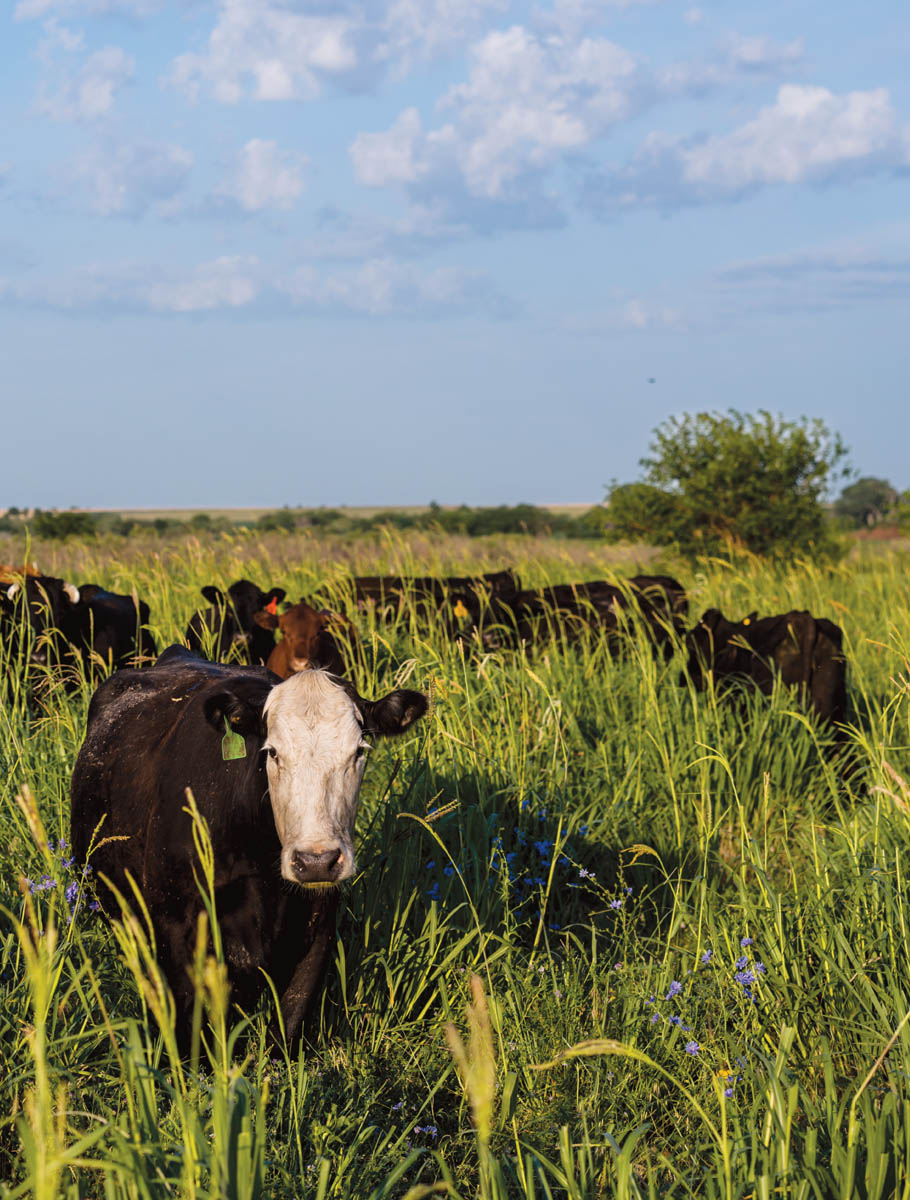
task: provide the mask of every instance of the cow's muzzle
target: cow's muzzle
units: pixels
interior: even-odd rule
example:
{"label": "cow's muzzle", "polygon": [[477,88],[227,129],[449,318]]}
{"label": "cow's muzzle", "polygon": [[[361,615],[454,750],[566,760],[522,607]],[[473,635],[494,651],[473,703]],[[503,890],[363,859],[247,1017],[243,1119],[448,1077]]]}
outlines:
{"label": "cow's muzzle", "polygon": [[341,846],[336,846],[329,849],[316,851],[296,850],[290,855],[290,867],[295,881],[305,885],[332,885],[349,876],[345,855]]}

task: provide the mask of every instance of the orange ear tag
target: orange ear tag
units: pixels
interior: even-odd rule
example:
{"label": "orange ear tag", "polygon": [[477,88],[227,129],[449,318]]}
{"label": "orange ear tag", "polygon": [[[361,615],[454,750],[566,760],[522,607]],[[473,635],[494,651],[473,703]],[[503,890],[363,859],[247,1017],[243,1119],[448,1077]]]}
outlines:
{"label": "orange ear tag", "polygon": [[467,608],[459,598],[453,609],[454,616],[461,620],[467,617],[469,613]]}
{"label": "orange ear tag", "polygon": [[278,602],[277,598],[273,598],[273,600],[265,607],[265,611],[272,615],[277,615]]}

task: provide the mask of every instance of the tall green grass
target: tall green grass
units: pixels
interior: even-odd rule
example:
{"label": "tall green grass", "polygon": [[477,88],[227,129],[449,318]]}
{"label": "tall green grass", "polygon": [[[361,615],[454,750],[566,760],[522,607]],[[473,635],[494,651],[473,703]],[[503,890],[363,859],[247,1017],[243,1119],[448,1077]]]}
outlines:
{"label": "tall green grass", "polygon": [[[223,965],[204,925],[193,965],[199,1023],[190,1060],[177,1057],[171,1006],[138,897],[128,896],[130,915],[112,928],[91,911],[91,878],[68,860],[68,784],[91,689],[35,675],[31,699],[15,671],[0,714],[0,1198],[331,1197],[887,1197],[910,1194],[910,1054],[907,861],[910,814],[910,589],[907,558],[882,554],[825,570],[711,563],[676,570],[689,589],[694,617],[713,604],[732,615],[804,606],[843,625],[850,662],[851,736],[858,767],[844,777],[829,739],[784,691],[726,706],[677,684],[682,658],[657,663],[640,637],[615,661],[595,636],[570,649],[555,641],[523,654],[454,643],[408,607],[387,624],[364,610],[351,666],[362,693],[375,696],[404,681],[432,693],[433,710],[406,741],[376,745],[365,778],[358,829],[360,876],[346,887],[333,975],[322,1001],[317,1039],[299,1053],[275,1052],[264,1037],[274,997],[249,1014],[230,1014]],[[465,573],[511,565],[531,584],[634,573],[606,549],[500,539],[421,538],[339,543],[277,536],[262,544],[237,537],[132,547],[113,560],[107,545],[32,548],[44,570],[143,596],[161,647],[181,637],[203,585],[247,577],[332,603],[351,572]]]}

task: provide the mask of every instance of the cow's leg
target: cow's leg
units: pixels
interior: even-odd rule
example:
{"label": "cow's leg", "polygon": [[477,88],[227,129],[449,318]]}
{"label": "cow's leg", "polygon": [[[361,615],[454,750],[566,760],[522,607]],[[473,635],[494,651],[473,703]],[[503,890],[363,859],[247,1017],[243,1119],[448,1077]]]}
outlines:
{"label": "cow's leg", "polygon": [[[289,979],[280,994],[281,1012],[288,1044],[297,1042],[313,1001],[320,993],[328,966],[335,935],[338,894],[334,888],[316,894],[308,906],[310,911],[304,930],[297,926],[295,941],[297,949]],[[305,948],[302,957],[298,954],[301,948]],[[290,951],[289,945],[285,953]]]}

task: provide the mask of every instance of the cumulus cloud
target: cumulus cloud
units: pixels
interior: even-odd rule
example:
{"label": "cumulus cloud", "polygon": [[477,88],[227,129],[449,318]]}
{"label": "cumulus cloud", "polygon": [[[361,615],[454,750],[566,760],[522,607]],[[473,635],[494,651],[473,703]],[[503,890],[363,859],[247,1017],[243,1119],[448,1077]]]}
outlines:
{"label": "cumulus cloud", "polygon": [[555,162],[560,156],[580,148],[628,116],[633,108],[637,69],[635,58],[608,40],[586,38],[574,43],[558,36],[542,37],[520,26],[488,34],[472,50],[469,80],[450,89],[440,106],[453,112],[453,120],[437,129],[424,131],[417,109],[405,110],[386,132],[359,134],[350,151],[357,179],[369,187],[393,183],[414,184],[434,176],[441,181],[459,176],[470,194],[484,198],[507,198],[510,186]]}
{"label": "cumulus cloud", "polygon": [[122,142],[99,145],[89,149],[78,156],[70,171],[74,183],[87,191],[89,208],[99,215],[138,217],[152,209],[163,215],[169,215],[174,211],[180,194],[186,186],[193,164],[193,154],[180,146]]}
{"label": "cumulus cloud", "polygon": [[293,207],[306,188],[304,173],[308,160],[304,155],[280,151],[275,141],[251,139],[242,148],[232,169],[216,188],[214,193],[215,199],[236,204],[243,212],[252,213],[268,209],[288,210]]}
{"label": "cumulus cloud", "polygon": [[377,258],[348,271],[320,272],[311,263],[289,268],[266,263],[254,256],[225,256],[187,269],[152,263],[87,266],[65,277],[21,280],[0,277],[0,303],[70,312],[187,314],[222,313],[321,315],[429,319],[458,316],[508,317],[516,308],[495,286],[485,273],[459,268],[418,269],[414,265]]}
{"label": "cumulus cloud", "polygon": [[824,87],[790,84],[780,87],[775,103],[761,110],[755,118],[727,134],[686,139],[651,134],[638,156],[624,168],[590,176],[583,194],[591,208],[606,214],[618,207],[656,206],[664,208],[734,199],[775,184],[822,184],[848,181],[879,173],[904,172],[910,165],[910,127],[900,124],[885,88],[836,95]]}
{"label": "cumulus cloud", "polygon": [[39,113],[58,121],[85,121],[96,120],[110,113],[117,95],[134,77],[136,61],[119,47],[109,46],[85,55],[82,35],[69,30],[50,19],[45,26],[45,35],[39,47],[38,58],[42,65],[42,76],[35,107]]}
{"label": "cumulus cloud", "polygon": [[330,15],[301,13],[273,0],[222,0],[218,18],[204,53],[180,55],[174,62],[171,79],[174,85],[193,96],[206,84],[218,101],[235,103],[246,97],[266,101],[313,99],[320,95],[324,79],[352,72],[357,65],[356,39],[359,22],[342,11]]}

